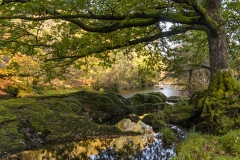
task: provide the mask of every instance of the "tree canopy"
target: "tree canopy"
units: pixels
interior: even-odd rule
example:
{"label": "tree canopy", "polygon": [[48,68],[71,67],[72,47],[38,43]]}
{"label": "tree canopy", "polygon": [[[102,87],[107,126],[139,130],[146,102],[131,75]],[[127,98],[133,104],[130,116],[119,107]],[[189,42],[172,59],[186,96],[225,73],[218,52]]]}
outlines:
{"label": "tree canopy", "polygon": [[202,66],[209,69],[211,73],[211,78],[208,89],[193,94],[190,101],[191,105],[194,105],[198,122],[198,128],[205,131],[223,134],[225,132],[235,128],[239,128],[240,121],[239,114],[240,84],[232,75],[230,67],[239,67],[239,46],[240,2],[235,0],[130,0],[42,0],[2,0],[0,7],[0,44],[1,54],[12,55],[20,53],[37,58],[38,62],[45,62],[44,68],[51,74],[52,68],[59,66],[64,68],[75,63],[76,66],[82,64],[81,59],[89,56],[93,56],[103,60],[103,64],[107,65],[115,61],[116,55],[120,49],[122,53],[130,58],[132,52],[137,53],[139,57],[143,53],[151,60],[158,59],[166,64],[174,65],[168,69],[173,70],[177,68],[184,69],[187,67]]}
{"label": "tree canopy", "polygon": [[[81,58],[88,56],[95,56],[111,62],[108,53],[120,48],[126,55],[131,51],[137,52],[142,49],[150,46],[153,56],[158,56],[162,53],[166,53],[171,48],[176,45],[169,46],[169,41],[180,42],[181,44],[188,43],[183,47],[178,47],[186,50],[188,45],[192,44],[191,52],[199,53],[202,57],[206,57],[207,49],[201,51],[202,45],[208,45],[206,33],[213,36],[219,36],[221,26],[227,27],[228,45],[228,52],[231,53],[230,60],[234,61],[239,52],[238,46],[239,40],[238,32],[239,16],[239,2],[235,1],[226,1],[216,0],[212,1],[202,0],[135,0],[131,1],[121,0],[70,0],[66,1],[60,0],[43,0],[39,1],[35,0],[2,0],[0,8],[1,10],[0,19],[1,29],[0,34],[1,36],[0,45],[2,52],[13,54],[19,52],[32,56],[37,55],[42,61],[47,62],[51,61],[56,62],[60,66],[66,66]],[[214,15],[215,12],[221,12],[222,17]],[[204,63],[203,60],[194,62],[200,65]],[[171,36],[171,39],[164,38]],[[54,65],[52,62],[47,65]],[[216,6],[211,8],[211,4]]]}

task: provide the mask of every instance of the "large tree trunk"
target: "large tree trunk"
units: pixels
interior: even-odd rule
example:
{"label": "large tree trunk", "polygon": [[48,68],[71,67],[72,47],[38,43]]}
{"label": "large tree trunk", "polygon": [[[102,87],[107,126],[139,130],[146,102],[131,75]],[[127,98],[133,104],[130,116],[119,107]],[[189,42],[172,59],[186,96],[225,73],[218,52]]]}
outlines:
{"label": "large tree trunk", "polygon": [[[213,77],[218,71],[220,71],[224,72],[229,70],[228,59],[227,48],[227,44],[225,27],[223,26],[221,26],[217,35],[215,33],[209,32],[208,33],[209,52],[210,54],[210,63],[211,73]],[[221,13],[221,0],[210,0],[212,1],[207,0],[206,3],[206,8],[207,10],[209,15],[219,24],[223,23],[222,22]]]}
{"label": "large tree trunk", "polygon": [[217,33],[209,30],[207,33],[208,35],[209,50],[210,58],[211,76],[211,80],[208,89],[202,92],[196,93],[192,96],[192,100],[196,101],[196,106],[198,106],[199,112],[202,119],[201,123],[197,124],[202,131],[217,133],[222,135],[232,129],[239,128],[240,126],[240,106],[239,102],[240,98],[240,87],[239,83],[231,74],[229,69],[227,49],[226,31],[224,26],[221,25],[222,21],[221,16],[221,0],[205,0],[206,8],[209,15],[219,24],[219,28]]}
{"label": "large tree trunk", "polygon": [[224,72],[229,71],[228,56],[227,52],[227,48],[226,33],[224,28],[221,28],[219,35],[215,36],[217,35],[209,34],[208,37],[209,48],[210,58],[210,67],[212,76],[216,75],[218,71]]}

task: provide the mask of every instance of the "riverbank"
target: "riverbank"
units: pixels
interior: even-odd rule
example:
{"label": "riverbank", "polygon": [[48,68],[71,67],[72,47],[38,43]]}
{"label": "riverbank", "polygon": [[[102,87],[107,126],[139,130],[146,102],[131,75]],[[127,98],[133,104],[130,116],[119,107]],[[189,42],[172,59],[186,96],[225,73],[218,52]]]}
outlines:
{"label": "riverbank", "polygon": [[[120,137],[128,135],[138,135],[142,133],[130,131],[123,132],[114,124],[125,117],[129,118],[136,122],[139,120],[139,116],[148,113],[141,119],[145,124],[149,124],[156,131],[161,131],[163,143],[172,143],[177,146],[177,155],[174,159],[180,160],[209,159],[238,159],[240,143],[240,130],[233,130],[224,135],[219,136],[199,133],[192,129],[186,140],[177,143],[173,137],[174,133],[166,127],[169,123],[190,128],[194,126],[194,120],[198,119],[198,110],[188,103],[188,99],[174,105],[170,105],[166,103],[167,97],[160,92],[137,94],[132,97],[127,99],[114,93],[106,93],[82,91],[72,93],[38,97],[19,98],[0,101],[0,153],[0,157],[4,157],[24,150],[44,147],[48,144],[59,144],[67,142],[74,141],[97,138],[107,139],[111,137]],[[133,113],[137,116],[128,116]]]}
{"label": "riverbank", "polygon": [[[136,102],[124,98],[121,96],[114,93],[105,93],[82,91],[66,94],[37,97],[19,98],[0,101],[0,126],[1,124],[0,133],[0,157],[21,151],[50,143],[62,142],[99,137],[117,137],[123,135],[135,135],[140,133],[128,131],[130,132],[123,132],[114,125],[109,123],[110,122],[119,120],[124,116],[126,116],[136,111],[136,107],[140,108],[140,105],[134,104]],[[145,95],[146,99],[142,103],[155,103],[155,104],[164,102],[162,94],[154,93]]]}

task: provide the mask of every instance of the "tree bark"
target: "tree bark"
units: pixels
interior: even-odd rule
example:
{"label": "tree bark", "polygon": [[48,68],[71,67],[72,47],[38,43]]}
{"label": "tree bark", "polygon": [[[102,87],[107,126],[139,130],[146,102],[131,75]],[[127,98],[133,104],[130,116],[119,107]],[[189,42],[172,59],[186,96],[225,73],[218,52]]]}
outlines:
{"label": "tree bark", "polygon": [[211,74],[212,76],[216,75],[218,71],[224,72],[229,70],[228,57],[227,48],[226,31],[224,26],[220,24],[222,23],[222,20],[221,13],[221,9],[222,3],[221,5],[221,0],[210,0],[212,1],[206,0],[206,7],[207,11],[211,18],[212,18],[219,24],[219,28],[217,36],[216,34],[212,32],[208,32],[208,40],[209,46],[210,62]]}
{"label": "tree bark", "polygon": [[229,70],[228,57],[227,51],[227,47],[226,36],[225,29],[221,29],[221,33],[217,36],[211,35],[213,34],[208,35],[209,51],[210,57],[210,61],[211,75],[213,76],[219,71],[224,72]]}

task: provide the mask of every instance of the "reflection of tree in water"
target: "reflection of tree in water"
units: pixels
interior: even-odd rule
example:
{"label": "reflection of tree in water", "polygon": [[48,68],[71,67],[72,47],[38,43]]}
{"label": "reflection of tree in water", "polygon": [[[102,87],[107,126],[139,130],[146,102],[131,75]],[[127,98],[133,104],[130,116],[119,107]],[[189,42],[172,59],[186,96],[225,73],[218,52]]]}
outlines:
{"label": "reflection of tree in water", "polygon": [[172,148],[163,148],[162,143],[163,142],[159,139],[156,139],[156,138],[152,136],[147,138],[147,141],[143,147],[141,143],[134,143],[134,141],[128,141],[130,142],[124,144],[122,148],[118,150],[116,150],[117,146],[113,146],[112,148],[108,148],[99,154],[95,156],[92,156],[92,159],[95,160],[109,159],[116,160],[136,160],[140,159],[157,160],[166,160],[176,155]]}
{"label": "reflection of tree in water", "polygon": [[88,160],[86,159],[95,160],[133,160],[137,159],[162,160],[168,159],[171,157],[175,156],[175,152],[171,148],[167,149],[162,147],[162,141],[152,135],[144,135],[140,136],[130,136],[115,138],[111,138],[91,139],[84,141],[69,143],[61,145],[50,146],[44,149],[24,152],[16,156],[9,159],[25,159],[46,160]]}

